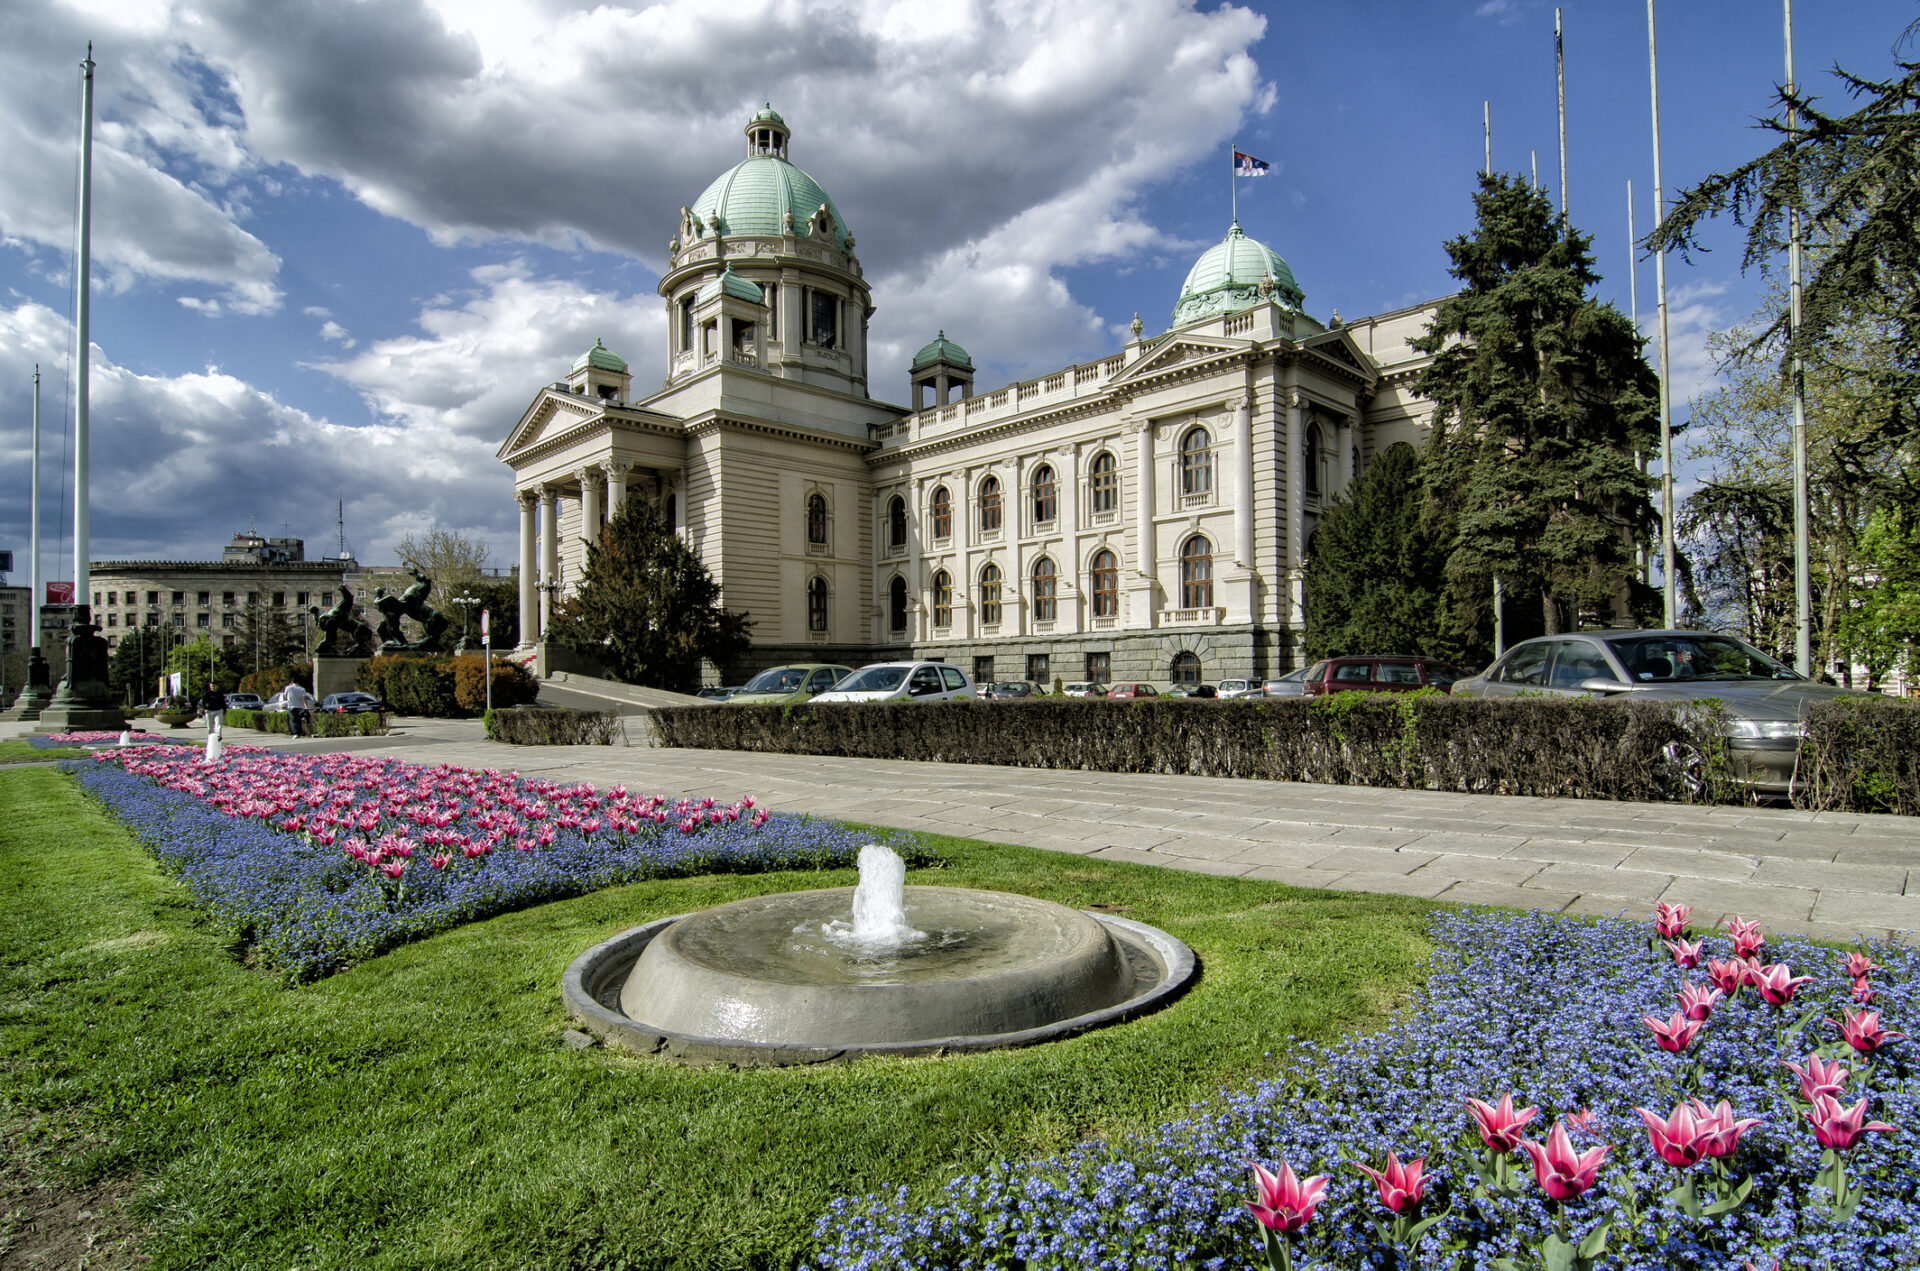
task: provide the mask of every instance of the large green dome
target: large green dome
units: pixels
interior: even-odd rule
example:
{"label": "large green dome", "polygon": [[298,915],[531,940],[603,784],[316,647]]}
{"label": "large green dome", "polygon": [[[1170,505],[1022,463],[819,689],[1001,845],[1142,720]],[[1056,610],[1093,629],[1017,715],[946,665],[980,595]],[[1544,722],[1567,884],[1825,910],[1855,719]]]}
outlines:
{"label": "large green dome", "polygon": [[[823,203],[833,215],[835,246],[847,251],[848,229],[831,197],[805,172],[778,154],[753,154],[711,183],[690,208],[703,236],[710,218],[718,215],[722,235],[754,235],[777,236],[789,231],[806,236],[809,220]],[[787,230],[785,217],[790,212],[793,230]]]}
{"label": "large green dome", "polygon": [[[1174,309],[1171,325],[1176,328],[1213,317],[1250,309],[1267,299],[1298,311],[1305,298],[1285,260],[1264,244],[1245,236],[1236,220],[1225,238],[1202,254],[1189,271]],[[1267,279],[1268,296],[1262,296],[1262,282]]]}

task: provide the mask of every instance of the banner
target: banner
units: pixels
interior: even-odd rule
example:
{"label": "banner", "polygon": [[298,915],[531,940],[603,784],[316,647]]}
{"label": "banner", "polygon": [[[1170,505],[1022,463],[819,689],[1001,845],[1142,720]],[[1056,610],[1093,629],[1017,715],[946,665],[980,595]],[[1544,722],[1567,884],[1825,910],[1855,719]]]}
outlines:
{"label": "banner", "polygon": [[74,603],[74,585],[72,581],[47,581],[45,604],[70,605]]}

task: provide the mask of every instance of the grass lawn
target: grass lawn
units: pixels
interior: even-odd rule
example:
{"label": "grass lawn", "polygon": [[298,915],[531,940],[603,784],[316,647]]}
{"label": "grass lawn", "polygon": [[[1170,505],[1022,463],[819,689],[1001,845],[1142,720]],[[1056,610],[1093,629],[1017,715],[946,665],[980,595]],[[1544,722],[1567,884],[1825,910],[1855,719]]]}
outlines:
{"label": "grass lawn", "polygon": [[35,748],[25,739],[0,740],[0,764],[23,762],[43,762],[66,758],[80,758],[89,753],[84,747]]}
{"label": "grass lawn", "polygon": [[517,1266],[695,1268],[788,1267],[807,1251],[813,1221],[834,1195],[906,1186],[924,1196],[953,1174],[1175,1119],[1223,1087],[1272,1070],[1289,1034],[1322,1040],[1377,1022],[1425,972],[1424,901],[1342,895],[955,840],[935,840],[950,866],[910,873],[909,881],[1020,891],[1074,905],[1113,904],[1188,941],[1203,962],[1202,980],[1173,1006],[1140,1021],[1033,1049],[933,1060],[869,1060],[802,1070],[695,1069],[605,1050],[564,1050],[558,982],[567,963],[589,945],[637,922],[761,893],[852,883],[852,871],[726,876],[645,883],[514,913],[423,941],[316,984],[290,989],[235,962],[178,889],[120,827],[56,770],[0,771],[0,1144],[10,1158],[39,1160],[63,1188],[121,1190],[153,1266],[362,1267]]}

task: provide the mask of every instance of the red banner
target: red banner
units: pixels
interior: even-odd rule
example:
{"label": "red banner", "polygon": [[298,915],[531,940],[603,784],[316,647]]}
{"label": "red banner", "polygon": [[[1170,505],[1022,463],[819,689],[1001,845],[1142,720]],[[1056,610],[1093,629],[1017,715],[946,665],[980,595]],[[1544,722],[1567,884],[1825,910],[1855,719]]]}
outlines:
{"label": "red banner", "polygon": [[47,581],[46,586],[46,604],[52,605],[56,604],[69,605],[74,603],[74,585],[72,581]]}

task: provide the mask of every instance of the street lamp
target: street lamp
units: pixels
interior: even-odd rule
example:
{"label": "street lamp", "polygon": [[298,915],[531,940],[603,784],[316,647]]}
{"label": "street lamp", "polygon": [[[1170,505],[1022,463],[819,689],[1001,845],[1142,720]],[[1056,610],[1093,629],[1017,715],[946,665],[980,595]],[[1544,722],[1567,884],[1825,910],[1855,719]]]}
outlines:
{"label": "street lamp", "polygon": [[471,610],[473,606],[481,603],[481,598],[473,596],[470,590],[464,587],[460,595],[448,598],[451,603],[461,606],[463,615],[462,636],[454,652],[460,656],[469,653],[469,630]]}

